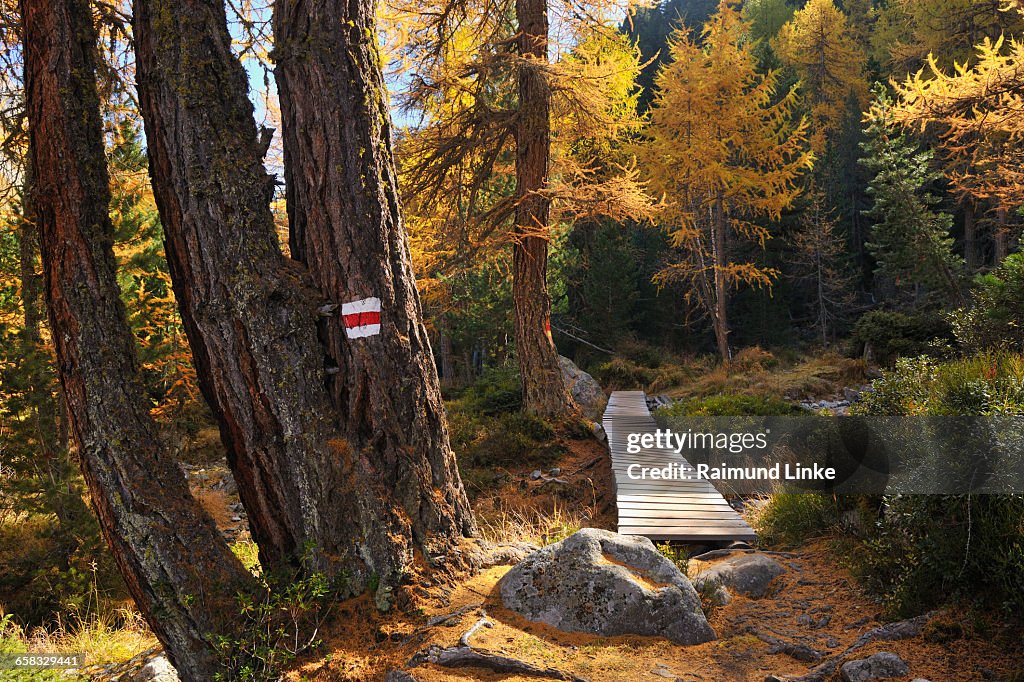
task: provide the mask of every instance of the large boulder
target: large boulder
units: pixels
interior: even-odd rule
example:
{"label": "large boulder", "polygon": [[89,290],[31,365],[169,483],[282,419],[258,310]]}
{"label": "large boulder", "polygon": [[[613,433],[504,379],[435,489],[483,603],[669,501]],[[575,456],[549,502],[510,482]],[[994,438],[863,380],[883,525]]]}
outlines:
{"label": "large boulder", "polygon": [[849,661],[843,664],[840,670],[840,675],[843,682],[869,682],[875,680],[880,680],[903,677],[909,674],[909,667],[897,654],[889,652],[878,652],[864,659]]}
{"label": "large boulder", "polygon": [[530,555],[507,573],[500,582],[500,592],[504,605],[532,621],[544,623],[565,631],[584,632],[609,636],[630,634],[660,636],[679,644],[691,645],[716,638],[701,609],[698,595],[688,580],[673,563],[660,554],[650,540],[642,537],[624,536],[600,529],[583,529],[562,541],[545,547]]}
{"label": "large boulder", "polygon": [[563,356],[559,356],[559,363],[564,384],[573,399],[586,416],[596,420],[600,420],[606,402],[604,392],[596,380],[588,373],[580,369],[570,360]]}
{"label": "large boulder", "polygon": [[771,585],[775,578],[785,573],[785,568],[780,564],[766,555],[758,553],[743,553],[724,559],[698,574],[693,581],[697,589],[703,589],[705,585],[716,585],[727,590],[723,596],[726,600],[730,597],[728,591],[734,591],[751,598],[757,599],[767,596],[771,590]]}

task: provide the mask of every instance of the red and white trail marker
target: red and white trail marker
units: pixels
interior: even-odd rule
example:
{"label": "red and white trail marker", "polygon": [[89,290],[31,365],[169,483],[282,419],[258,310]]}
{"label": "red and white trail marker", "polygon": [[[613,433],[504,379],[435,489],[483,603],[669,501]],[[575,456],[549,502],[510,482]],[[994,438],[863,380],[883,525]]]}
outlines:
{"label": "red and white trail marker", "polygon": [[381,302],[379,298],[371,297],[343,304],[341,314],[347,338],[362,338],[377,335],[380,331],[380,320]]}

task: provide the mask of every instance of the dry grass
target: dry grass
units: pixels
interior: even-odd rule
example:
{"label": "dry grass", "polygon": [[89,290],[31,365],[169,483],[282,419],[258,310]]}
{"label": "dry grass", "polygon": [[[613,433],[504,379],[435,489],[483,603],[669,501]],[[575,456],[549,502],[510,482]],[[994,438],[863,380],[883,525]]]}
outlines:
{"label": "dry grass", "polygon": [[789,397],[793,399],[828,396],[840,393],[843,387],[859,385],[867,382],[863,360],[846,358],[834,353],[804,358],[792,363],[777,361],[772,354],[755,347],[739,352],[731,363],[718,364],[688,383],[664,392],[676,398],[704,397],[724,393],[736,393],[757,396]]}
{"label": "dry grass", "polygon": [[477,509],[477,519],[481,537],[494,542],[527,542],[535,545],[542,546],[557,542],[567,537],[581,528],[589,526],[597,514],[595,505],[583,505],[568,507],[555,505],[551,510],[535,507],[516,507],[500,503],[493,509]]}
{"label": "dry grass", "polygon": [[655,359],[638,355],[636,360],[630,357],[617,357],[595,369],[595,375],[606,389],[617,390],[642,389],[651,394],[664,394],[676,398],[697,398],[720,394],[746,394],[756,396],[790,397],[800,399],[808,396],[823,397],[840,393],[843,387],[867,383],[863,360],[846,358],[833,351],[795,358],[781,358],[756,346],[738,351],[731,362],[723,363],[711,356],[690,357],[662,354]]}
{"label": "dry grass", "polygon": [[63,615],[51,629],[35,628],[28,632],[8,618],[0,618],[0,649],[13,650],[22,650],[28,653],[84,653],[89,665],[121,662],[157,645],[157,641],[140,614],[129,606],[83,616],[77,614]]}

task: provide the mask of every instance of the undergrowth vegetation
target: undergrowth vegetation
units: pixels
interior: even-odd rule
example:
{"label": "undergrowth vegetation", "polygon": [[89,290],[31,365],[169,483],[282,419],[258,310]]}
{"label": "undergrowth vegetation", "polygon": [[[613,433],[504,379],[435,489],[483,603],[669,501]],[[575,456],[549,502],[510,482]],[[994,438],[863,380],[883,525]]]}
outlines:
{"label": "undergrowth vegetation", "polygon": [[[761,507],[756,523],[762,542],[793,546],[812,538],[832,533],[855,574],[884,600],[892,616],[914,615],[953,599],[1020,614],[1024,605],[1024,495],[912,495],[876,497],[837,497],[807,494],[776,494]],[[865,394],[853,411],[864,416],[1024,415],[1024,357],[1007,351],[994,351],[963,358],[941,361],[929,357],[901,358],[873,384],[873,391]]]}

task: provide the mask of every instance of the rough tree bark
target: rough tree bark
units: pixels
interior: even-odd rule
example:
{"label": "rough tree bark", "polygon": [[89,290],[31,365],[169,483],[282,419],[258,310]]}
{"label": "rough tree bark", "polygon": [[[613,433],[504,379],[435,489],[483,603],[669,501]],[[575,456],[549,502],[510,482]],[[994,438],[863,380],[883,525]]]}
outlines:
{"label": "rough tree bark", "polygon": [[546,0],[516,0],[516,16],[519,28],[518,49],[524,60],[517,73],[519,101],[515,131],[516,149],[516,191],[515,232],[513,246],[513,294],[517,358],[519,363],[525,407],[528,411],[544,416],[560,416],[574,411],[575,407],[565,388],[550,330],[550,298],[546,284],[548,248],[547,232],[551,201],[546,194],[550,153],[550,124],[551,94],[543,69],[548,57],[548,21]]}
{"label": "rough tree bark", "polygon": [[[390,121],[376,40],[374,0],[279,0],[274,6],[275,72],[281,103],[286,189],[292,256],[306,265],[320,293],[341,307],[340,316],[321,322],[320,333],[326,355],[337,370],[328,380],[329,395],[342,417],[341,429],[358,465],[349,475],[356,492],[346,507],[360,532],[368,533],[374,525],[388,530],[372,548],[384,589],[404,572],[416,548],[431,560],[447,555],[462,535],[474,532],[472,516],[449,443],[447,423],[412,270],[406,234],[402,225],[391,145]],[[377,515],[362,513],[371,498],[377,500]],[[378,592],[378,605],[386,606],[387,592]]]}
{"label": "rough tree bark", "polygon": [[212,632],[231,632],[232,597],[240,590],[254,589],[253,580],[231,552],[208,516],[201,512],[190,495],[182,473],[161,442],[147,409],[134,345],[116,283],[112,225],[108,213],[109,191],[94,70],[95,33],[87,0],[22,0],[30,153],[36,176],[34,204],[38,219],[46,295],[60,376],[83,473],[105,536],[131,594],[184,680],[194,682],[213,680],[216,665]]}
{"label": "rough tree bark", "polygon": [[19,270],[23,323],[20,352],[24,367],[28,370],[29,392],[28,406],[31,411],[39,457],[40,478],[47,504],[57,518],[60,529],[56,536],[60,544],[60,561],[65,568],[70,557],[77,548],[80,540],[76,535],[76,526],[89,517],[90,513],[83,499],[81,488],[73,474],[75,466],[70,457],[66,439],[62,439],[58,413],[58,396],[54,390],[54,382],[49,355],[43,340],[43,328],[45,312],[43,279],[37,268],[39,253],[39,238],[32,198],[33,176],[31,164],[27,164],[24,188],[22,192],[23,204],[19,230]]}
{"label": "rough tree bark", "polygon": [[348,534],[339,512],[350,492],[338,474],[350,455],[332,432],[333,414],[324,388],[325,368],[316,333],[317,297],[300,269],[280,252],[269,205],[274,181],[266,172],[243,67],[232,54],[223,3],[216,0],[136,0],[133,20],[140,106],[144,118],[153,187],[165,235],[169,268],[203,394],[220,422],[221,433],[264,568],[272,570],[298,564],[306,552],[307,568],[335,575],[348,555],[358,555],[358,536]]}

